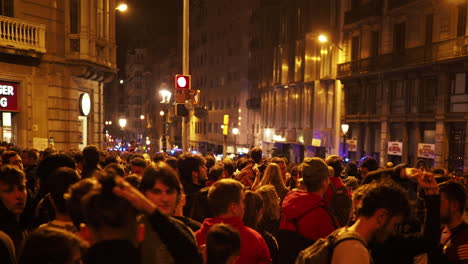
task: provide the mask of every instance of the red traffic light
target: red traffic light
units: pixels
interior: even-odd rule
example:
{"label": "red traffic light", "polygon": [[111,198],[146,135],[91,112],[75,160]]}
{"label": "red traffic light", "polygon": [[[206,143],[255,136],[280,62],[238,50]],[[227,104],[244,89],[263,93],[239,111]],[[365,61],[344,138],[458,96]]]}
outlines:
{"label": "red traffic light", "polygon": [[175,83],[176,89],[190,89],[191,76],[189,75],[185,75],[177,74],[175,78]]}

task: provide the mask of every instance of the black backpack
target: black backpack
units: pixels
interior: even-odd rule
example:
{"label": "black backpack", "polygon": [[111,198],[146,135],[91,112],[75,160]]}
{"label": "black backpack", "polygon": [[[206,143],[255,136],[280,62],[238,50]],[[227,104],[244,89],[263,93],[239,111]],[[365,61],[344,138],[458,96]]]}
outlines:
{"label": "black backpack", "polygon": [[337,220],[340,224],[340,226],[346,226],[349,220],[352,208],[352,202],[351,198],[348,193],[346,185],[338,188],[330,181],[330,188],[331,186],[332,194],[330,204],[330,208],[333,212]]}
{"label": "black backpack", "polygon": [[316,209],[319,208],[325,209],[330,216],[336,228],[338,228],[338,224],[334,216],[326,206],[318,206],[309,209],[298,217],[291,219],[294,223],[295,227],[295,231],[279,229],[277,238],[279,247],[278,262],[282,264],[294,264],[297,257],[301,251],[314,244],[315,241],[307,238],[301,235],[299,230],[298,223],[299,219]]}
{"label": "black backpack", "polygon": [[367,244],[359,235],[354,232],[348,231],[346,227],[345,228],[341,228],[335,231],[326,238],[322,238],[318,240],[311,246],[300,252],[294,264],[327,264],[331,263],[334,248],[341,242],[352,239],[357,240],[363,244],[367,249]]}

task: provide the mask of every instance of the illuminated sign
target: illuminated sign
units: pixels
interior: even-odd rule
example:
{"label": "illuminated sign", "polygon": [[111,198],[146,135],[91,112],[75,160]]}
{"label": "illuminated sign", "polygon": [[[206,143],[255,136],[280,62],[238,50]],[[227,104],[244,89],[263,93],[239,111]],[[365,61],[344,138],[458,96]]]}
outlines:
{"label": "illuminated sign", "polygon": [[10,83],[0,82],[0,111],[6,111],[15,112],[19,111],[18,106],[18,99],[17,95],[18,89],[18,84]]}
{"label": "illuminated sign", "polygon": [[91,102],[90,97],[88,93],[82,93],[80,97],[80,112],[85,116],[86,116],[90,113],[91,107]]}

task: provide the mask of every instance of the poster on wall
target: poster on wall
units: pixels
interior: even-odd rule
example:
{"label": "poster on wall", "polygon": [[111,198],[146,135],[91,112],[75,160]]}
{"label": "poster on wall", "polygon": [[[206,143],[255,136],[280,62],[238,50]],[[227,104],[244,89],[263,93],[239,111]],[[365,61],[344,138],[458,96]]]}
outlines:
{"label": "poster on wall", "polygon": [[402,156],[402,151],[403,143],[401,142],[393,141],[389,141],[387,151],[388,155]]}
{"label": "poster on wall", "polygon": [[351,152],[356,152],[357,150],[357,140],[355,139],[348,139],[346,142],[348,147],[348,151]]}
{"label": "poster on wall", "polygon": [[419,143],[418,146],[417,156],[421,158],[435,159],[435,144],[433,144]]}
{"label": "poster on wall", "polygon": [[42,138],[34,137],[33,140],[33,148],[40,150],[43,150],[48,147],[48,139],[46,138]]}

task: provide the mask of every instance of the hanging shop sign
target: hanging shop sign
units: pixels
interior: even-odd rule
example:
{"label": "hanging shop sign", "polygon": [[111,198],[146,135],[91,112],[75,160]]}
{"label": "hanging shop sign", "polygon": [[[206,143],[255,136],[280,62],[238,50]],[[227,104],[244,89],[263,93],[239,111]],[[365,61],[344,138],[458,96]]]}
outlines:
{"label": "hanging shop sign", "polygon": [[18,112],[19,111],[18,106],[18,99],[17,95],[18,91],[18,84],[12,83],[0,82],[0,111]]}
{"label": "hanging shop sign", "polygon": [[80,95],[79,103],[80,109],[80,111],[82,115],[86,116],[90,113],[91,107],[91,102],[90,97],[88,93],[84,93]]}
{"label": "hanging shop sign", "polygon": [[345,142],[347,143],[348,151],[351,152],[356,152],[357,150],[357,139],[349,139]]}
{"label": "hanging shop sign", "polygon": [[389,141],[388,144],[387,152],[389,155],[402,156],[402,151],[403,143],[401,142],[393,141]]}
{"label": "hanging shop sign", "polygon": [[418,146],[417,156],[421,158],[435,159],[435,144],[433,144],[419,143]]}

